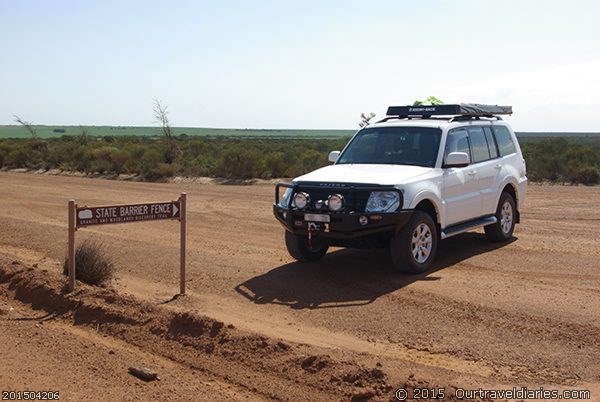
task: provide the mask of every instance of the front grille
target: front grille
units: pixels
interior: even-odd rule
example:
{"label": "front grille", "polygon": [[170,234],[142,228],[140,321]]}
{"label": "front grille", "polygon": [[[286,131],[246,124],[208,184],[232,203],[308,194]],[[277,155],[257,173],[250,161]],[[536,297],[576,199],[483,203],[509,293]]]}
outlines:
{"label": "front grille", "polygon": [[[340,213],[357,212],[364,212],[368,199],[372,190],[363,190],[359,187],[366,187],[373,188],[373,185],[334,183],[298,183],[296,192],[302,192],[309,194],[311,202],[305,211],[312,212],[329,212],[325,202],[331,194],[341,194],[344,198],[344,206]],[[322,200],[322,208],[317,208],[318,202]]]}

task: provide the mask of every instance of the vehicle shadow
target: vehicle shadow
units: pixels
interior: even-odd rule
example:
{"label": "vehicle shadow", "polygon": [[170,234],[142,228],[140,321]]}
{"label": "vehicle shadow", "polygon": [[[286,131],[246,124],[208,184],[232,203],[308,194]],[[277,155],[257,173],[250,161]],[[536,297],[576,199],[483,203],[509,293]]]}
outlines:
{"label": "vehicle shadow", "polygon": [[433,267],[426,273],[415,275],[400,274],[394,270],[387,250],[363,250],[343,249],[329,253],[319,261],[311,263],[292,262],[272,269],[264,274],[251,278],[236,286],[235,290],[250,301],[259,304],[273,304],[286,305],[295,309],[309,309],[357,306],[371,303],[381,296],[390,293],[417,281],[441,279],[435,273],[473,256],[480,255],[503,247],[518,239],[514,237],[507,243],[491,243],[481,233],[465,233],[439,242],[438,247],[438,254]]}

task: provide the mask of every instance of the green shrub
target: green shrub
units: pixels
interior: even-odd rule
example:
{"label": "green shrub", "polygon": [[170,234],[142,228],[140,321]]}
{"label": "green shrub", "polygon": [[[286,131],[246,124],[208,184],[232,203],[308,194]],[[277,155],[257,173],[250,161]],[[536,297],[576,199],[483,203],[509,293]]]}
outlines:
{"label": "green shrub", "polygon": [[66,142],[56,142],[50,148],[46,160],[47,168],[52,168],[61,167],[76,171],[86,171],[89,169],[90,163],[88,156],[86,154],[86,148],[74,141]]}
{"label": "green shrub", "polygon": [[216,175],[227,178],[244,179],[254,178],[263,176],[265,172],[264,161],[260,152],[256,150],[239,147],[233,147],[235,148],[224,152],[219,161],[216,168]]}
{"label": "green shrub", "polygon": [[96,173],[103,174],[111,173],[112,167],[111,163],[108,161],[101,159],[99,160],[94,160],[91,162],[90,169],[89,169],[92,173]]}
{"label": "green shrub", "polygon": [[306,150],[300,154],[295,163],[288,167],[286,171],[286,176],[293,177],[301,175],[316,169],[328,165],[327,155],[321,152],[313,150]]}
{"label": "green shrub", "polygon": [[[348,139],[270,139],[207,137],[179,137],[169,142],[162,138],[123,136],[104,137],[76,136],[65,135],[58,138],[42,139],[0,139],[0,166],[12,168],[57,168],[90,173],[95,172],[114,174],[125,172],[138,174],[146,180],[161,180],[167,177],[179,174],[194,176],[219,176],[234,179],[285,177],[294,177],[328,164],[327,155],[329,151],[342,149]],[[522,150],[527,163],[528,176],[533,181],[544,181],[595,184],[600,162],[600,141],[596,138],[580,140],[559,138],[522,141]]]}
{"label": "green shrub", "polygon": [[9,152],[6,159],[6,163],[8,167],[15,168],[19,168],[28,167],[29,157],[27,150],[23,146],[19,146]]}
{"label": "green shrub", "polygon": [[594,167],[589,166],[585,166],[576,169],[569,174],[569,181],[573,184],[595,185],[600,183],[600,173],[598,169]]}
{"label": "green shrub", "polygon": [[185,174],[191,176],[211,176],[215,174],[217,163],[217,161],[214,156],[210,155],[204,156],[199,156],[194,159],[188,163],[185,167]]}
{"label": "green shrub", "polygon": [[144,178],[150,181],[157,181],[165,179],[165,178],[174,176],[178,171],[179,167],[175,164],[161,163],[163,162],[159,163],[144,174]]}
{"label": "green shrub", "polygon": [[121,173],[123,170],[125,164],[126,164],[130,157],[129,153],[123,149],[119,149],[115,148],[115,149],[111,151],[109,156],[112,163],[112,169],[117,173]]}
{"label": "green shrub", "polygon": [[536,142],[529,142],[522,145],[523,154],[527,162],[527,169],[529,178],[533,181],[569,182],[574,183],[593,182],[595,173],[594,169],[600,168],[600,146],[592,144],[585,145],[567,141],[564,137],[556,139],[546,139]]}
{"label": "green shrub", "polygon": [[283,152],[274,152],[265,157],[265,166],[268,177],[273,178],[284,177],[287,167],[286,159]]}
{"label": "green shrub", "polygon": [[[97,286],[105,284],[111,280],[115,271],[115,266],[112,260],[106,253],[102,243],[86,240],[77,246],[75,253],[75,274],[76,278],[88,284]],[[63,274],[68,276],[68,258],[66,258],[63,265]]]}
{"label": "green shrub", "polygon": [[157,149],[151,148],[146,150],[140,160],[140,164],[139,173],[146,178],[150,179],[152,176],[152,171],[157,167],[159,163],[162,163],[162,155]]}
{"label": "green shrub", "polygon": [[203,154],[207,147],[204,141],[196,139],[189,141],[183,149],[183,154],[186,159],[195,159],[199,156]]}
{"label": "green shrub", "polygon": [[30,149],[38,151],[42,153],[47,152],[48,150],[48,145],[47,141],[39,139],[30,139],[27,141],[27,145]]}
{"label": "green shrub", "polygon": [[91,153],[93,159],[100,160],[111,161],[111,154],[119,151],[119,148],[118,148],[114,146],[103,146],[92,150]]}
{"label": "green shrub", "polygon": [[175,140],[163,140],[163,153],[164,161],[169,164],[173,163],[177,157],[181,154],[181,150],[179,146]]}
{"label": "green shrub", "polygon": [[146,146],[138,144],[132,143],[134,144],[126,144],[124,148],[126,152],[130,155],[131,158],[136,159],[141,159],[146,151]]}

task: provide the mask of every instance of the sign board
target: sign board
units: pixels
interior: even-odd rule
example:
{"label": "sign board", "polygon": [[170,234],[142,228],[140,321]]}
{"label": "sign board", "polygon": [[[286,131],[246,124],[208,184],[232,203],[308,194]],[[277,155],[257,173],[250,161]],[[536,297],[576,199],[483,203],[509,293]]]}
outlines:
{"label": "sign board", "polygon": [[78,229],[88,226],[158,220],[178,220],[180,228],[180,294],[185,294],[186,237],[186,215],[187,193],[182,193],[177,201],[158,202],[126,205],[115,205],[87,207],[78,207],[74,200],[68,200],[68,274],[69,278],[68,290],[73,293],[75,287],[76,266],[75,255],[75,234]]}
{"label": "sign board", "polygon": [[169,219],[179,219],[181,208],[180,201],[170,201],[168,202],[150,203],[126,205],[101,206],[91,207],[81,207],[77,208],[76,223],[77,228],[82,227],[95,225],[136,222],[143,221]]}

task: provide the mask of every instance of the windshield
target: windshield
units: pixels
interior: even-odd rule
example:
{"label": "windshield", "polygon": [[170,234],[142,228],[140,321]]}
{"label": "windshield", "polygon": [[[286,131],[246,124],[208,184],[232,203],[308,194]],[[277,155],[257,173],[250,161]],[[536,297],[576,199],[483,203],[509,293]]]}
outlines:
{"label": "windshield", "polygon": [[359,131],[340,156],[336,164],[387,164],[410,165],[429,167],[435,167],[441,135],[441,130],[437,128],[423,127],[378,127],[376,128],[367,128]]}

